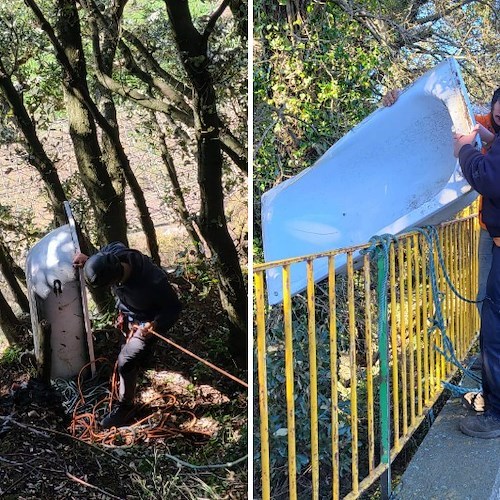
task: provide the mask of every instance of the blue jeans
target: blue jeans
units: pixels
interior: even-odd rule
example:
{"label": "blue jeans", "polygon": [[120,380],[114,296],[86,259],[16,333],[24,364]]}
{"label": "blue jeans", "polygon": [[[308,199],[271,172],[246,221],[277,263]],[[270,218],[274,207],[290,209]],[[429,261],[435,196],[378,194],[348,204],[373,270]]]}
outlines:
{"label": "blue jeans", "polygon": [[486,297],[483,303],[481,314],[481,321],[480,344],[483,361],[482,366],[482,378],[483,392],[487,410],[491,411],[494,415],[500,418],[500,247],[493,245],[492,254],[492,263],[486,286]]}

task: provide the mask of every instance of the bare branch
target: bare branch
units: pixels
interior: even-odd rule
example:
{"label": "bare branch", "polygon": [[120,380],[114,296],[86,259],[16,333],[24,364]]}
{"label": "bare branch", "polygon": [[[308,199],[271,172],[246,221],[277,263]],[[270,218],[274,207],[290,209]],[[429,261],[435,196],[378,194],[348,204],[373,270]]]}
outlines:
{"label": "bare branch", "polygon": [[121,41],[119,45],[125,60],[125,65],[127,69],[145,83],[158,89],[161,93],[175,104],[181,110],[188,114],[192,115],[192,110],[186,102],[181,94],[173,89],[172,87],[163,80],[155,77],[140,68],[133,57],[131,52],[127,45]]}
{"label": "bare branch", "polygon": [[148,66],[152,69],[168,83],[172,87],[174,91],[179,92],[186,97],[190,99],[192,98],[192,89],[180,81],[164,70],[140,40],[132,33],[127,30],[123,30],[123,38],[134,46],[145,60]]}
{"label": "bare branch", "polygon": [[203,33],[203,38],[206,42],[213,30],[217,21],[228,6],[231,0],[223,0],[219,6],[211,15]]}
{"label": "bare branch", "polygon": [[458,3],[453,5],[441,12],[438,12],[432,15],[423,18],[417,19],[414,21],[419,24],[424,24],[436,21],[450,14],[454,11],[463,7],[471,3],[478,3],[477,0],[463,0]]}
{"label": "bare branch", "polygon": [[107,88],[112,91],[135,102],[140,105],[148,109],[155,111],[160,111],[169,114],[174,118],[181,121],[191,128],[194,123],[192,113],[187,113],[161,100],[150,97],[134,89],[132,89],[114,80],[114,79],[100,71],[96,71],[96,75],[100,83]]}
{"label": "bare branch", "polygon": [[94,489],[107,496],[114,499],[120,500],[121,498],[114,495],[104,490],[77,477],[67,471],[66,474],[68,478],[88,488]]}

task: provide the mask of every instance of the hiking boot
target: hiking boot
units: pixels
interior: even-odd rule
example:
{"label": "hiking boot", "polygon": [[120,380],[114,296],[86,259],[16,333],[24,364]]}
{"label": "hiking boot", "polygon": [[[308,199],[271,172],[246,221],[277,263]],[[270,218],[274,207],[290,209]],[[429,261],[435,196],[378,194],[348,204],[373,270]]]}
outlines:
{"label": "hiking boot", "polygon": [[460,430],[465,434],[469,436],[485,439],[497,438],[500,437],[500,418],[487,412],[485,414],[481,415],[465,417],[460,424]]}
{"label": "hiking boot", "polygon": [[468,392],[462,396],[461,400],[464,407],[470,410],[480,413],[485,411],[485,405],[484,398],[481,392]]}
{"label": "hiking boot", "polygon": [[126,426],[132,419],[134,415],[135,406],[131,403],[117,402],[114,406],[110,413],[109,413],[102,419],[101,424],[101,428],[107,429],[113,427],[119,427]]}

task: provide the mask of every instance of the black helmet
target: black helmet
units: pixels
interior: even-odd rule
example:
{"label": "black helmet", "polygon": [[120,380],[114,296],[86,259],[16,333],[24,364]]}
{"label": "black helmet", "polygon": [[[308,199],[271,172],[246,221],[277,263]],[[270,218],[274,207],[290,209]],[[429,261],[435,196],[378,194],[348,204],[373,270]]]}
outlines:
{"label": "black helmet", "polygon": [[117,256],[109,253],[98,252],[87,260],[84,266],[84,275],[86,283],[92,288],[98,288],[108,286],[120,280],[123,275],[123,268],[120,261]]}

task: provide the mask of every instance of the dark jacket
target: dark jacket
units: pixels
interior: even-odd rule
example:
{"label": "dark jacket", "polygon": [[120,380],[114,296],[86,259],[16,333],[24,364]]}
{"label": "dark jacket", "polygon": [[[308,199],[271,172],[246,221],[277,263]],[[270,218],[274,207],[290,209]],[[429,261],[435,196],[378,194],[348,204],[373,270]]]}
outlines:
{"label": "dark jacket", "polygon": [[471,145],[464,145],[460,150],[459,155],[459,159],[463,174],[471,186],[483,196],[482,219],[489,233],[493,237],[500,237],[500,136],[497,134],[489,151],[483,155]]}
{"label": "dark jacket", "polygon": [[176,321],[182,308],[176,293],[168,280],[166,273],[159,267],[153,263],[149,257],[136,250],[130,249],[120,242],[113,242],[103,247],[100,252],[115,254],[121,262],[131,265],[131,274],[124,284],[112,285],[112,291],[117,299],[117,307],[131,320],[138,323],[150,321],[155,321],[158,332],[167,331]]}

